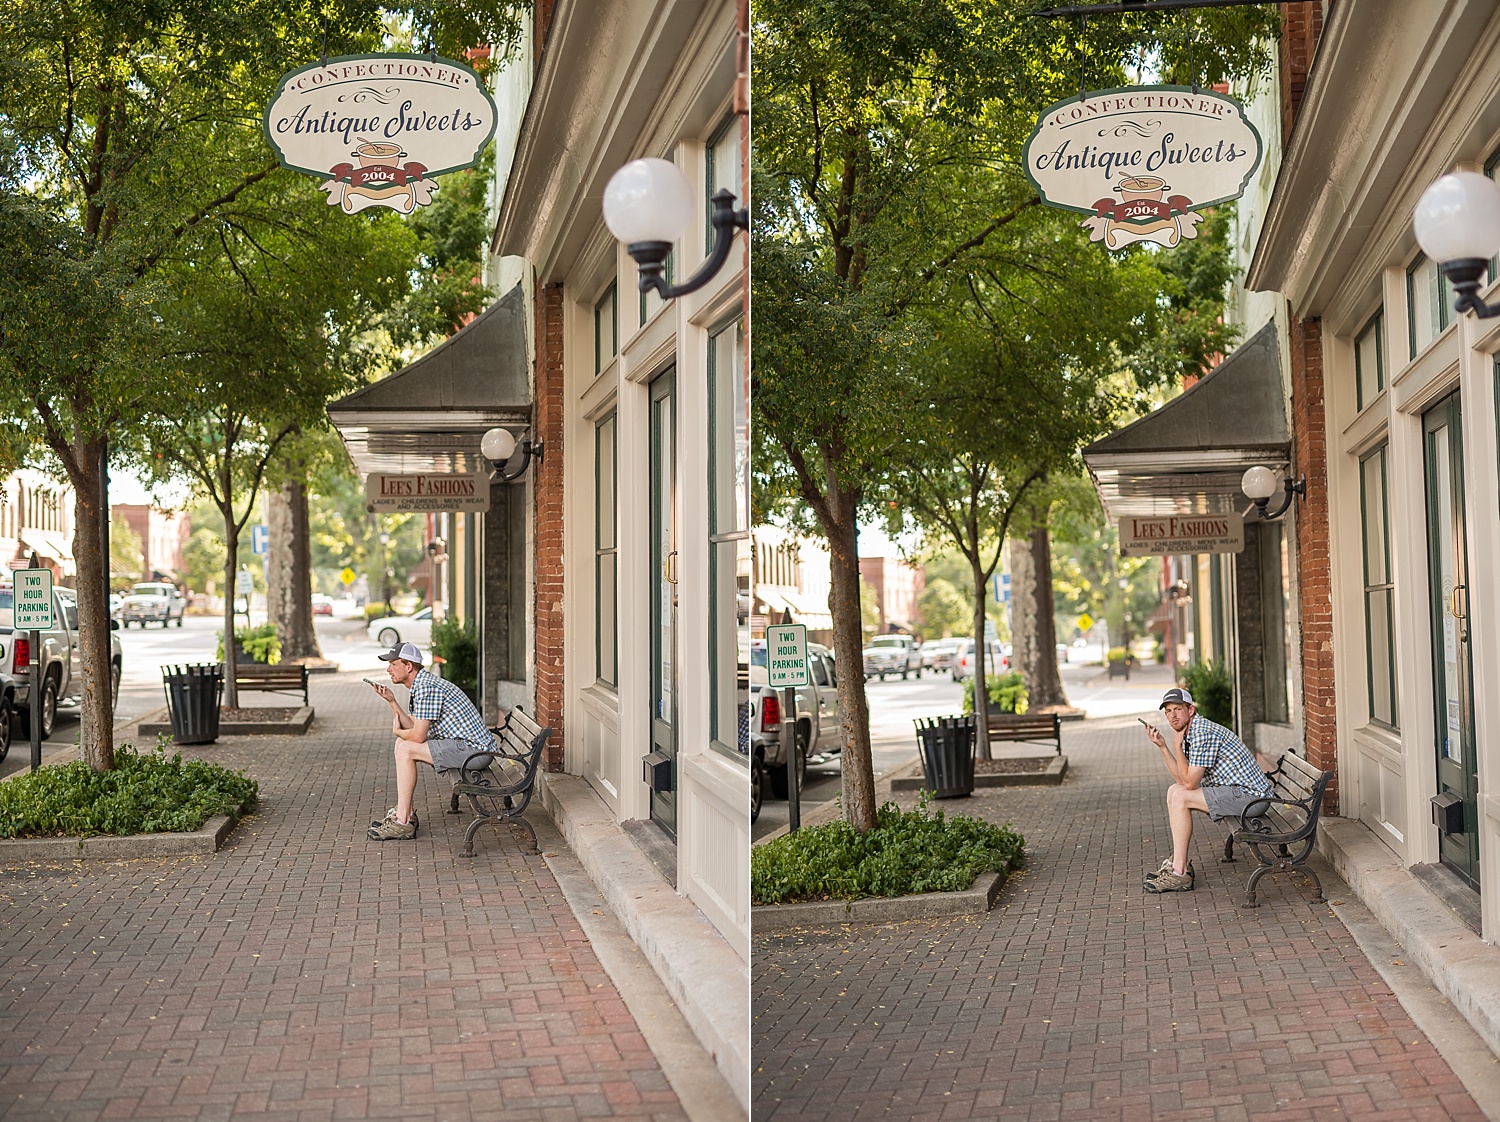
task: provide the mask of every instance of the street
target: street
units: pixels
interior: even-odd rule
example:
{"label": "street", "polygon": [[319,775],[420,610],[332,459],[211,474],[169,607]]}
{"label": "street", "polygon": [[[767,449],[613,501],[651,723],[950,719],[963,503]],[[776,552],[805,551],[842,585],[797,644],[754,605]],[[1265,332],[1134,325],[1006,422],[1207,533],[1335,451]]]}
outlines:
{"label": "street", "polygon": [[[877,779],[917,760],[914,719],[961,713],[963,689],[947,675],[933,676],[929,673],[915,679],[870,680],[865,684],[869,703],[873,767]],[[1109,678],[1103,665],[1069,663],[1060,668],[1069,703],[1084,710],[1093,719],[1151,712],[1171,680],[1167,667],[1141,666],[1129,681]],[[838,798],[841,787],[841,766],[838,757],[822,764],[810,764],[801,798],[802,812]],[[788,823],[787,801],[767,798],[752,829],[757,842],[783,829]]]}
{"label": "street", "polygon": [[[116,632],[122,647],[122,676],[115,717],[118,730],[165,706],[162,678],[163,666],[213,662],[222,622],[218,617],[186,616],[182,628],[123,628]],[[379,646],[365,635],[363,618],[315,617],[315,625],[324,657],[338,664],[342,670],[380,670]],[[52,736],[42,744],[43,763],[48,763],[78,742],[80,710],[60,707]],[[6,759],[0,763],[0,778],[30,768],[30,745],[17,731]],[[253,693],[241,698],[241,706],[274,706],[286,704],[284,694]]]}

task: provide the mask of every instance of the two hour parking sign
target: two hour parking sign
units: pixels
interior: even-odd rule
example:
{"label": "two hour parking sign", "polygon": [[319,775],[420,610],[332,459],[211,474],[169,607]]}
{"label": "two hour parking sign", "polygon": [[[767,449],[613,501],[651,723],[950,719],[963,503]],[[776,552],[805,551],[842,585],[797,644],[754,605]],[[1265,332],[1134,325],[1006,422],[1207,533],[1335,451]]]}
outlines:
{"label": "two hour parking sign", "polygon": [[766,630],[768,686],[774,689],[798,687],[809,685],[806,642],[806,626],[801,624],[769,625]]}
{"label": "two hour parking sign", "polygon": [[53,604],[53,574],[48,568],[14,570],[13,629],[18,630],[50,630],[54,627]]}

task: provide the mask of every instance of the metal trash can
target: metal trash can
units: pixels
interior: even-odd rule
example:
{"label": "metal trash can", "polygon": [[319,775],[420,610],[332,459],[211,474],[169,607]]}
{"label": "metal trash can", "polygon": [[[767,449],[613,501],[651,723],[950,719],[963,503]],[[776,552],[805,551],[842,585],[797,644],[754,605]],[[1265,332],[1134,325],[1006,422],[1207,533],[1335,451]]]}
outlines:
{"label": "metal trash can", "polygon": [[163,666],[163,677],[174,741],[179,744],[198,744],[215,742],[219,734],[220,710],[224,677],[223,664]]}
{"label": "metal trash can", "polygon": [[974,761],[976,725],[974,716],[952,716],[946,717],[917,719],[915,723],[919,740],[920,754],[927,788],[937,799],[971,795],[974,787]]}

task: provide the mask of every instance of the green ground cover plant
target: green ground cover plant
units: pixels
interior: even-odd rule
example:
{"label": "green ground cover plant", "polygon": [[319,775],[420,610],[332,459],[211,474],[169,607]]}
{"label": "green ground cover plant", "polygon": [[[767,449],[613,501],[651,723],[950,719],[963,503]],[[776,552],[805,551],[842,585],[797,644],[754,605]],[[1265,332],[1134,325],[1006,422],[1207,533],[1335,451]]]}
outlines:
{"label": "green ground cover plant", "polygon": [[254,811],[258,796],[258,782],[242,774],[202,760],[183,760],[180,754],[165,755],[163,736],[154,751],[142,754],[125,744],[115,754],[115,769],[97,773],[81,760],[62,765],[50,765],[0,784],[0,838],[115,835],[119,836],[163,832],[190,832],[200,829],[210,817]]}
{"label": "green ground cover plant", "polygon": [[[247,656],[252,662],[272,665],[279,664],[281,657],[281,644],[275,623],[268,623],[258,627],[235,630],[235,641],[237,650]],[[224,656],[222,631],[218,637],[215,660],[222,663]]]}
{"label": "green ground cover plant", "polygon": [[925,796],[914,810],[904,811],[890,801],[878,808],[875,826],[862,834],[843,820],[806,828],[752,849],[751,890],[755,904],[776,904],[810,900],[891,897],[931,892],[968,890],[979,873],[1017,868],[1024,859],[1024,838],[1008,828],[964,816],[947,816],[943,811],[929,812]]}
{"label": "green ground cover plant", "polygon": [[[1021,673],[1013,671],[1003,675],[986,675],[986,690],[990,712],[1024,714],[1029,707],[1029,693]],[[965,679],[962,713],[966,715],[974,715],[974,678]]]}

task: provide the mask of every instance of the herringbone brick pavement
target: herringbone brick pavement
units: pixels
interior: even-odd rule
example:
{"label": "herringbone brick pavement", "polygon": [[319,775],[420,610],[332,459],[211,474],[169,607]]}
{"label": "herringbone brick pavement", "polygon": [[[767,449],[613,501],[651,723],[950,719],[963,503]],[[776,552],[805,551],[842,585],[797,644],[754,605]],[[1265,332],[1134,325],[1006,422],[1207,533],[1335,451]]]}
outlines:
{"label": "herringbone brick pavement", "polygon": [[[1027,839],[1028,867],[1009,881],[994,911],[982,918],[846,927],[758,937],[753,950],[754,1117],[761,1122],[998,1119],[1184,1122],[1294,1122],[1304,1120],[1444,1122],[1484,1118],[1456,1076],[1412,1022],[1328,904],[1314,904],[1301,879],[1278,875],[1262,880],[1260,909],[1240,909],[1248,865],[1217,862],[1226,826],[1200,823],[1192,845],[1198,885],[1192,893],[1147,895],[1140,880],[1170,849],[1164,808],[1165,771],[1133,718],[1069,724],[1063,742],[1072,765],[1063,786],[1000,789],[938,804],[946,810],[1013,824]],[[1330,902],[1350,891],[1328,871],[1322,874]]]}
{"label": "herringbone brick pavement", "polygon": [[262,804],[215,857],[15,866],[0,869],[0,949],[6,965],[0,995],[0,1117],[8,1120],[241,1119],[298,1122],[347,1119],[559,1121],[588,1118],[679,1120],[685,1115],[618,992],[604,972],[545,862],[512,838],[482,832],[474,861],[455,857],[467,818],[444,815],[446,785],[424,769],[416,799],[422,827],[416,842],[371,842],[364,832],[395,800],[388,711],[353,674],[314,676],[311,696],[319,718],[304,737],[237,737],[181,751],[246,771],[260,782]]}

